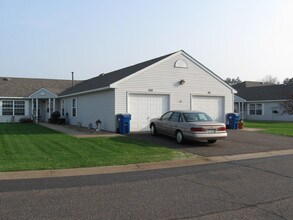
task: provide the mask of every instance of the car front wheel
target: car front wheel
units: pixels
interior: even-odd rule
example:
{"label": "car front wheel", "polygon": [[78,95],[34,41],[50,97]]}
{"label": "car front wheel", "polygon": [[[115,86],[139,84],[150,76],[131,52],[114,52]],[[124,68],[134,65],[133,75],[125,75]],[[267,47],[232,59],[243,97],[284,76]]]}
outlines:
{"label": "car front wheel", "polygon": [[183,144],[184,142],[184,137],[182,132],[181,131],[177,131],[176,134],[176,142],[179,144]]}
{"label": "car front wheel", "polygon": [[153,123],[150,128],[151,132],[152,137],[153,136],[156,136],[157,135],[157,131],[155,126]]}

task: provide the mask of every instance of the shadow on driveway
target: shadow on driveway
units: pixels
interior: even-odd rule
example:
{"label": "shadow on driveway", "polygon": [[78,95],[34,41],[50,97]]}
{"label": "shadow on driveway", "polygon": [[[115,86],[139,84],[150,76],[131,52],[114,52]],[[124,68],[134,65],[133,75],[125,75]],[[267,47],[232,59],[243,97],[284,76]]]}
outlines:
{"label": "shadow on driveway", "polygon": [[268,134],[255,131],[233,130],[228,130],[228,138],[219,140],[216,143],[212,144],[205,142],[188,142],[183,145],[180,145],[176,143],[175,139],[167,136],[160,135],[155,137],[151,136],[149,132],[135,132],[131,133],[129,137],[132,138],[137,139],[166,147],[177,149],[186,152],[203,156],[216,156],[231,155],[249,153],[264,152],[276,150],[280,150],[293,149],[293,137],[290,137]]}

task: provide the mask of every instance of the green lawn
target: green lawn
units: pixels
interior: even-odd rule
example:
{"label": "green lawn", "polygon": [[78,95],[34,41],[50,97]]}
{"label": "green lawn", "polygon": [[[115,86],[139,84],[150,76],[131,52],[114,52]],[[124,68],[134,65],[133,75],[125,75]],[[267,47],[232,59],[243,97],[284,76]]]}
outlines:
{"label": "green lawn", "polygon": [[126,137],[110,137],[84,138],[80,139],[63,134],[38,125],[30,124],[2,124],[0,126],[0,171],[33,170],[56,169],[66,168],[89,167],[139,163],[177,159],[187,157],[187,155],[179,151],[174,150],[153,145],[148,143],[132,140]]}
{"label": "green lawn", "polygon": [[262,132],[274,134],[288,136],[293,136],[293,122],[262,122],[249,121],[245,122],[245,127],[252,128],[257,128],[266,129],[262,131]]}

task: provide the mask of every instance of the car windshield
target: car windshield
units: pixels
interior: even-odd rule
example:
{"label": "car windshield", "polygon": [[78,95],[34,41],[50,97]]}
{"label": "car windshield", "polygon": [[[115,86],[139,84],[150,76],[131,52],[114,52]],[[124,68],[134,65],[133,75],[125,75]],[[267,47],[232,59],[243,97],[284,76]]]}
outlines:
{"label": "car windshield", "polygon": [[184,118],[186,122],[190,122],[205,121],[213,121],[213,119],[211,117],[204,113],[183,113]]}

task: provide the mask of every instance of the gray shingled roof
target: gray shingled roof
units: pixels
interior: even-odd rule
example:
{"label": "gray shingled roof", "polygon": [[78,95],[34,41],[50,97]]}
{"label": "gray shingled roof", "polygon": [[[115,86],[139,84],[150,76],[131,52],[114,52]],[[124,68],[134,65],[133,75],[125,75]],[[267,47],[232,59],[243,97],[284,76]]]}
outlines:
{"label": "gray shingled roof", "polygon": [[[47,89],[55,94],[59,95],[60,93],[66,89],[67,89],[72,86],[72,81],[70,80],[45,79],[22,78],[4,77],[0,77],[0,97],[27,97],[29,96],[38,90],[42,88],[46,88]],[[74,81],[75,84],[82,82],[80,81]]]}
{"label": "gray shingled roof", "polygon": [[156,58],[137,64],[111,72],[104,74],[102,74],[98,76],[84,81],[71,88],[69,88],[60,94],[61,95],[59,96],[72,94],[87,91],[97,89],[109,86],[113,83],[118,81],[126,77],[147,67],[159,61],[164,59],[173,54],[177,52],[169,54]]}
{"label": "gray shingled roof", "polygon": [[293,84],[286,85],[280,84],[282,85],[274,85],[262,84],[258,82],[244,82],[234,85],[233,84],[233,88],[237,90],[237,96],[243,98],[248,101],[272,100],[284,100],[288,99],[288,96],[293,94]]}

